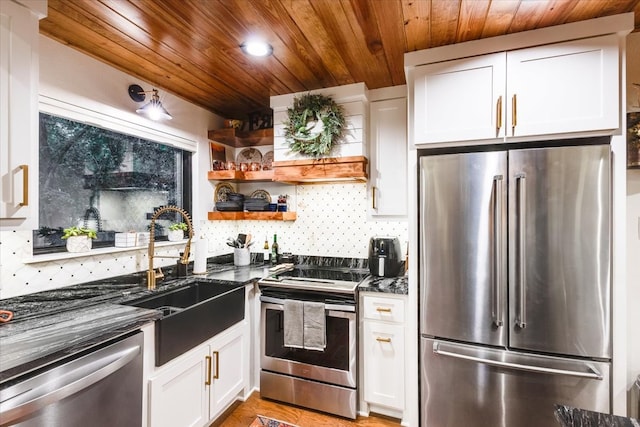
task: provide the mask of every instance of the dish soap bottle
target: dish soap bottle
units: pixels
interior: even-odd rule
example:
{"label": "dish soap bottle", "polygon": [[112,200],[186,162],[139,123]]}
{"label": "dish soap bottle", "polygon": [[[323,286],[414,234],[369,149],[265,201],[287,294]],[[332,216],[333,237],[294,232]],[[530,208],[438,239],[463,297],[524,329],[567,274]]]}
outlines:
{"label": "dish soap bottle", "polygon": [[271,264],[277,264],[278,260],[278,249],[277,236],[275,233],[273,243],[271,246]]}
{"label": "dish soap bottle", "polygon": [[265,264],[269,263],[270,251],[270,249],[267,236],[265,236],[265,239],[263,249],[263,263]]}

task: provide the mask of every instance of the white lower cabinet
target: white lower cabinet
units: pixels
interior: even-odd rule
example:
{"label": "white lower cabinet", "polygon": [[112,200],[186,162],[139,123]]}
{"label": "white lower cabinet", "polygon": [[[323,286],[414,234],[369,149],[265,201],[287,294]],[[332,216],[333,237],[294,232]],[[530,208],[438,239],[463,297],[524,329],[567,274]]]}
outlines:
{"label": "white lower cabinet", "polygon": [[245,353],[246,323],[244,320],[176,359],[157,369],[149,381],[149,427],[204,426],[223,412],[245,387],[247,357]]}
{"label": "white lower cabinet", "polygon": [[213,419],[220,415],[244,388],[245,384],[245,366],[248,362],[244,350],[244,333],[240,334],[227,334],[215,339],[214,340],[212,355],[213,370],[211,374],[211,379],[209,419]]}
{"label": "white lower cabinet", "polygon": [[370,411],[395,417],[402,418],[405,408],[405,336],[404,307],[407,296],[377,293],[361,293],[362,313],[363,384],[363,398]]}

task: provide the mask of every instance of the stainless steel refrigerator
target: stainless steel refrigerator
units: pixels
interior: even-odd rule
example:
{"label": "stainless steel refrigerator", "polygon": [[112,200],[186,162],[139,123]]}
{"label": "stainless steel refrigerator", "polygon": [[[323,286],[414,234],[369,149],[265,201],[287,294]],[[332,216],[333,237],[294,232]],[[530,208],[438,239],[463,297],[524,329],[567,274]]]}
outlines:
{"label": "stainless steel refrigerator", "polygon": [[445,427],[449,426],[538,427],[555,425],[554,404],[563,404],[610,413],[611,328],[610,249],[611,197],[610,148],[607,144],[549,147],[539,144],[538,148],[431,155],[420,155],[419,167],[420,305],[420,374],[421,426]]}

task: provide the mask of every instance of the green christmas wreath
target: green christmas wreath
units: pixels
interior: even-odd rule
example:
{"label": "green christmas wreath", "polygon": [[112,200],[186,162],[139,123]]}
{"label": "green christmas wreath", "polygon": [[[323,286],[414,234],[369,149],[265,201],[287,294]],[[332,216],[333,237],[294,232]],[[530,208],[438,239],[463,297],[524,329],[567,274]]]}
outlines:
{"label": "green christmas wreath", "polygon": [[306,94],[294,99],[293,107],[287,109],[288,119],[284,123],[284,135],[292,151],[316,157],[329,154],[333,146],[344,138],[345,132],[345,120],[343,108],[329,97],[318,94]]}

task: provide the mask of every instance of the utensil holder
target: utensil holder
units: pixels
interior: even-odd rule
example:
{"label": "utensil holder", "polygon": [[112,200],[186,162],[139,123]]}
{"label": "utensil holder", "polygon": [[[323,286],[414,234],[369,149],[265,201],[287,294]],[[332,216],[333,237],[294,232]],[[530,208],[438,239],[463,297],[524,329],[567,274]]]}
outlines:
{"label": "utensil holder", "polygon": [[237,266],[248,266],[250,263],[250,252],[249,248],[234,248],[234,265]]}

